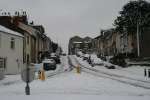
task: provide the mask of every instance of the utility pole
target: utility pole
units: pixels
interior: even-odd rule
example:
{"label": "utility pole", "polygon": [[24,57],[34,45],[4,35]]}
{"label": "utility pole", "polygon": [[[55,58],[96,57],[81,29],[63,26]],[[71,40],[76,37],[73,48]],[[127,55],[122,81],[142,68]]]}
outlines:
{"label": "utility pole", "polygon": [[139,11],[141,4],[140,5],[140,0],[138,2],[137,15],[138,19],[137,17],[137,56],[140,57],[140,40],[139,36],[141,31],[140,30],[140,26],[141,22],[140,24],[141,20],[141,10]]}
{"label": "utility pole", "polygon": [[140,49],[139,36],[139,21],[138,19],[137,26],[137,52],[138,58],[140,55]]}

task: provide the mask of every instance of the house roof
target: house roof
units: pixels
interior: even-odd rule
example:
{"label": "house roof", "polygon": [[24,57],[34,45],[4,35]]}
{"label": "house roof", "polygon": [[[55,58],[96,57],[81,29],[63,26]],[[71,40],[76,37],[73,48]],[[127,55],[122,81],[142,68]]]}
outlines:
{"label": "house roof", "polygon": [[84,42],[74,42],[72,43],[78,43],[76,44],[82,43]]}
{"label": "house roof", "polygon": [[71,38],[71,40],[78,39],[78,40],[82,40],[82,38],[78,36],[75,36]]}
{"label": "house roof", "polygon": [[1,25],[0,26],[0,31],[8,33],[14,35],[22,37],[25,37],[23,35],[19,33],[9,29]]}
{"label": "house roof", "polygon": [[88,37],[82,38],[85,40],[91,40],[93,38],[91,38],[87,36]]}
{"label": "house roof", "polygon": [[87,36],[88,37],[83,38],[84,43],[88,43],[92,41],[92,38],[91,38]]}
{"label": "house roof", "polygon": [[102,37],[102,35],[100,35],[96,37],[93,39],[98,39]]}
{"label": "house roof", "polygon": [[79,37],[79,36],[75,36],[71,38],[70,40],[71,44],[73,42],[82,42],[83,41],[82,38]]}

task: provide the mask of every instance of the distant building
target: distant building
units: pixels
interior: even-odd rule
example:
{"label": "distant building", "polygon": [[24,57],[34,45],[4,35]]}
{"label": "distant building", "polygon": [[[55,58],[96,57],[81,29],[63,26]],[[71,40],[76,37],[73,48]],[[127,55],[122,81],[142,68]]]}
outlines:
{"label": "distant building", "polygon": [[82,51],[83,41],[81,37],[77,36],[74,36],[76,37],[72,37],[69,41],[69,46],[68,47],[69,51],[68,49],[70,55],[74,55],[75,54],[79,51]]}
{"label": "distant building", "polygon": [[84,53],[91,53],[93,51],[92,48],[92,38],[88,37],[82,38],[78,36],[74,36],[76,37],[72,37],[69,41],[69,48],[68,46],[69,50],[69,54],[73,55],[80,51]]}
{"label": "distant building", "polygon": [[100,36],[99,36],[94,39],[95,41],[96,48],[95,46],[95,48],[97,55],[102,56],[111,56],[116,54],[117,53],[116,50],[116,34],[114,30],[112,29],[108,29],[110,30],[104,30],[102,31]]}
{"label": "distant building", "polygon": [[99,56],[97,57],[103,56],[104,55],[103,50],[103,40],[102,35],[100,35],[96,37],[92,40],[92,44],[93,52]]}
{"label": "distant building", "polygon": [[92,38],[88,37],[84,37],[86,38],[83,38],[83,46],[82,51],[83,53],[87,53],[88,54],[93,52],[92,45]]}
{"label": "distant building", "polygon": [[23,37],[24,39],[23,35],[19,34],[21,33],[15,32],[13,31],[0,25],[0,67],[3,68],[4,68],[5,74],[15,74],[20,73],[20,72],[23,67]]}

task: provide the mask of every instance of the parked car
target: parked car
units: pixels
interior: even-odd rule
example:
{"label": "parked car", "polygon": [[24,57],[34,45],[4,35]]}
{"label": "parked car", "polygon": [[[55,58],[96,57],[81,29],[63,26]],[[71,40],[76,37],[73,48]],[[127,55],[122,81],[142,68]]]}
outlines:
{"label": "parked car", "polygon": [[83,53],[80,51],[79,50],[76,54],[77,57],[83,57]]}
{"label": "parked car", "polygon": [[89,54],[84,54],[83,59],[84,60],[88,61],[89,57],[90,57]]}
{"label": "parked car", "polygon": [[105,56],[101,56],[100,59],[103,59],[101,60],[106,61],[107,60]]}
{"label": "parked car", "polygon": [[106,65],[105,67],[109,69],[115,69],[115,66],[111,65]]}
{"label": "parked car", "polygon": [[104,62],[104,66],[109,69],[115,69],[115,65],[112,64],[107,62]]}
{"label": "parked car", "polygon": [[99,58],[98,59],[97,55],[93,54],[89,55],[92,56],[90,58],[91,60],[93,65],[103,65],[103,61]]}
{"label": "parked car", "polygon": [[66,53],[62,53],[62,56],[66,56]]}
{"label": "parked car", "polygon": [[60,64],[61,63],[60,58],[59,56],[54,53],[51,53],[51,54],[50,58],[55,60],[56,64]]}
{"label": "parked car", "polygon": [[56,61],[55,63],[54,59],[45,59],[42,61],[43,67],[43,69],[46,71],[51,70],[55,70],[56,68]]}

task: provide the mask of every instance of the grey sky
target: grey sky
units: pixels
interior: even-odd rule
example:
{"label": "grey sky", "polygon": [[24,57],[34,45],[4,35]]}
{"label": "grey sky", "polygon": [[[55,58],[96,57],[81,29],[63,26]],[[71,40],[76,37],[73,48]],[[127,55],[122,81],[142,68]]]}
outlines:
{"label": "grey sky", "polygon": [[23,10],[27,11],[30,20],[32,20],[37,24],[41,24],[45,27],[46,33],[52,40],[59,43],[63,47],[66,52],[67,48],[67,44],[69,40],[69,38],[75,35],[78,35],[83,37],[88,36],[94,37],[98,35],[99,35],[99,33],[100,29],[104,29],[112,27],[113,20],[117,17],[118,13],[122,8],[123,5],[129,1],[130,0],[0,0],[0,7],[3,11],[7,11],[14,12],[14,11],[23,9]]}

